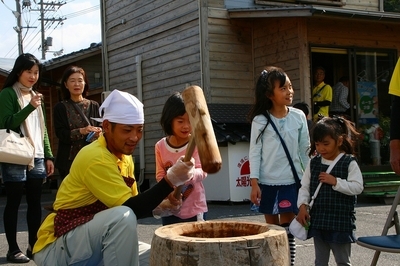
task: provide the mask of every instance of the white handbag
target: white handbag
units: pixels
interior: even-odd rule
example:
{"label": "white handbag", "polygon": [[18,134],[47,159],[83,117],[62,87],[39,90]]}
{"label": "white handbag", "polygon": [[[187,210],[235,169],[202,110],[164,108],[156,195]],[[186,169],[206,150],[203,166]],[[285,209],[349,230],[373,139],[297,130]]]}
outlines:
{"label": "white handbag", "polygon": [[[289,226],[289,230],[292,235],[299,239],[304,241],[308,239],[308,226],[307,228],[301,224],[297,221],[296,216],[291,222]],[[314,194],[311,198],[311,200],[309,204],[309,209],[310,211],[314,203],[314,201],[317,196],[322,185],[322,183],[320,182]],[[330,173],[330,172],[337,162],[344,154],[345,153],[339,153],[339,154],[332,163],[331,163],[326,171],[326,173]]]}
{"label": "white handbag", "polygon": [[24,165],[28,165],[32,160],[34,156],[34,148],[27,138],[21,133],[17,133],[9,129],[0,129],[0,163],[7,163]]}

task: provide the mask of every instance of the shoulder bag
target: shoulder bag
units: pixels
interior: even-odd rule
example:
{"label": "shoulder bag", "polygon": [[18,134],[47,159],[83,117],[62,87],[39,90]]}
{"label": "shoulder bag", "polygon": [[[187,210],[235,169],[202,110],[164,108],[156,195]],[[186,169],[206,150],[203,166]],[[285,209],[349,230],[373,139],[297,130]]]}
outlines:
{"label": "shoulder bag", "polygon": [[327,84],[323,84],[325,85],[321,87],[313,96],[313,98],[319,95],[319,94]]}
{"label": "shoulder bag", "polygon": [[[86,122],[88,125],[92,125],[87,117],[77,105],[74,101],[70,100],[70,102],[75,109]],[[87,136],[85,141],[88,143],[89,143],[95,140],[93,137],[95,134],[95,132],[90,132]],[[89,108],[89,112],[91,107],[92,109],[92,102],[90,100]]]}
{"label": "shoulder bag", "polygon": [[[87,123],[88,125],[92,125],[89,120],[79,107],[77,105],[74,101],[71,100],[69,101],[75,109],[80,115]],[[89,107],[90,109],[91,107],[91,101]]]}
{"label": "shoulder bag", "polygon": [[[308,239],[308,225],[306,229],[306,227],[299,223],[295,217],[291,222],[289,226],[289,230],[292,235],[299,239],[304,241]],[[320,182],[314,194],[311,198],[311,200],[309,204],[309,210],[311,210],[312,206],[313,206],[315,198],[316,198],[323,183],[321,182]],[[325,173],[329,173],[338,161],[344,154],[345,153],[339,153],[339,154],[332,163],[331,163]]]}
{"label": "shoulder bag", "polygon": [[25,137],[22,133],[17,133],[9,129],[0,129],[0,162],[5,163],[17,164],[22,165],[28,165],[32,160],[34,156],[34,146],[30,143],[29,139]]}

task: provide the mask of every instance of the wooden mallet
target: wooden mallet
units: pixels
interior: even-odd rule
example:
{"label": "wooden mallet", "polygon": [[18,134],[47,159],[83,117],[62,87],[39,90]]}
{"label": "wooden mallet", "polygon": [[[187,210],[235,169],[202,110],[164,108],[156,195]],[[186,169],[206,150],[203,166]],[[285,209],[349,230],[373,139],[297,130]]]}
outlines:
{"label": "wooden mallet", "polygon": [[[188,114],[192,129],[191,136],[185,155],[184,161],[189,161],[191,158],[195,147],[197,146],[197,148],[203,171],[211,174],[219,171],[222,165],[222,161],[212,124],[206,101],[202,89],[197,86],[188,86],[182,93],[182,97],[184,101],[186,111]],[[182,185],[175,190],[174,194],[175,198],[180,199],[181,193]]]}

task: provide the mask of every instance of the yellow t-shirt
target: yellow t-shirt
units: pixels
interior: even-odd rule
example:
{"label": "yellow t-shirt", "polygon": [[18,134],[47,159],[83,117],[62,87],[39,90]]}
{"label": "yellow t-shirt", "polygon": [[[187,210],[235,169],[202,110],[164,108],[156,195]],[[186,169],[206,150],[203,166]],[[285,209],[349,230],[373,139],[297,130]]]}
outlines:
{"label": "yellow t-shirt", "polygon": [[400,97],[400,59],[398,59],[397,63],[394,70],[390,83],[389,88],[389,94],[395,95]]}
{"label": "yellow t-shirt", "polygon": [[[129,198],[138,194],[136,181],[130,189],[126,184],[122,176],[134,178],[134,166],[132,156],[123,155],[122,161],[107,150],[105,137],[101,135],[98,140],[81,149],[74,160],[71,167],[69,175],[66,176],[57,192],[56,198],[53,206],[54,210],[65,209],[72,209],[89,205],[99,200],[109,208],[122,205]],[[33,249],[33,253],[37,253],[45,247],[53,242],[58,238],[54,236],[54,223],[55,213],[50,213],[43,222],[38,232],[38,239]]]}
{"label": "yellow t-shirt", "polygon": [[[318,102],[327,100],[328,101],[332,102],[332,87],[329,85],[323,82],[316,86],[314,87],[312,93],[313,98],[313,102]],[[329,116],[329,106],[324,106],[319,109],[318,113],[314,114],[313,116],[313,120],[316,121],[318,120],[318,114],[321,114],[326,117]],[[325,85],[325,86],[320,92],[319,90]]]}

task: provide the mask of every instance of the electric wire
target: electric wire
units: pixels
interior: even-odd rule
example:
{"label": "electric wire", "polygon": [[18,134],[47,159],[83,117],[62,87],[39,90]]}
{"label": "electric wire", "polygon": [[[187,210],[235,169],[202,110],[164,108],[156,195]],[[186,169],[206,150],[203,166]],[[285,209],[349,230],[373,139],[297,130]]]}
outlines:
{"label": "electric wire", "polygon": [[[40,45],[41,41],[38,35],[41,34],[40,15],[36,23],[32,20],[31,12],[33,11],[27,8],[23,8],[21,18],[23,14],[23,20],[26,26],[22,26],[26,30],[22,39],[24,47],[24,52],[31,52],[36,50],[36,49],[40,50]],[[79,16],[85,15],[92,12],[99,10],[100,5],[96,5],[76,12],[70,13],[62,17],[62,21],[58,21],[58,22],[50,32],[48,32],[53,25],[54,25],[55,21],[45,21],[44,30],[47,36],[51,35],[56,29],[63,25],[63,20],[75,18]],[[44,15],[51,16],[50,12],[54,13],[54,14],[59,12],[62,13],[60,9],[62,6],[58,6],[57,10],[51,9],[50,5],[46,5],[43,11]],[[18,53],[18,42],[6,53],[6,58],[11,52],[12,57],[16,57]],[[8,10],[15,12],[5,4],[3,0],[0,0]],[[64,1],[65,4],[76,1],[74,0]],[[40,5],[35,3],[37,7]],[[37,9],[33,10],[37,12]]]}

